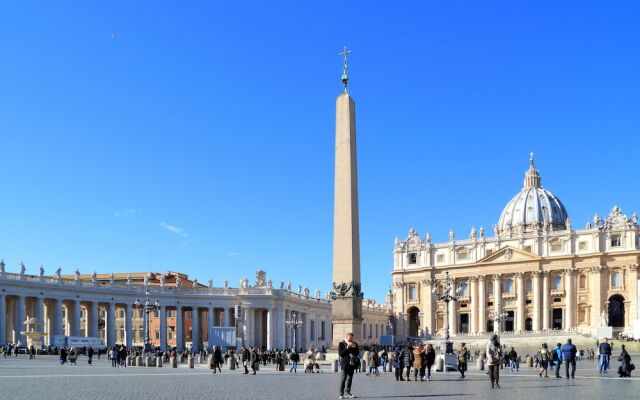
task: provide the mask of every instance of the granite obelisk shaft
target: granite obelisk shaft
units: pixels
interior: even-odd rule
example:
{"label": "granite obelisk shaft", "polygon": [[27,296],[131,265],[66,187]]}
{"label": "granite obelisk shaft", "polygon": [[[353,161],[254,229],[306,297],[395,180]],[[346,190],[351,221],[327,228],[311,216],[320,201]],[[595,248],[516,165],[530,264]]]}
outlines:
{"label": "granite obelisk shaft", "polygon": [[333,299],[332,312],[333,334],[332,341],[334,346],[344,339],[346,332],[352,332],[356,341],[362,341],[362,295],[360,285],[360,256],[359,233],[358,196],[356,142],[355,104],[346,90],[338,98],[336,104],[336,137],[335,160],[333,262]]}

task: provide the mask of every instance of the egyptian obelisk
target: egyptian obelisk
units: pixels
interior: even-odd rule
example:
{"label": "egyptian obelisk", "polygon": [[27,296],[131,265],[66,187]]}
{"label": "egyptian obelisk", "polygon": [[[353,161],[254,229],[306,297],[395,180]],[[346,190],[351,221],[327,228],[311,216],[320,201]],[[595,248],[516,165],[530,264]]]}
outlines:
{"label": "egyptian obelisk", "polygon": [[343,93],[338,96],[336,103],[335,183],[334,190],[334,226],[333,249],[333,270],[332,313],[333,333],[332,340],[333,346],[337,348],[338,343],[345,338],[346,332],[352,332],[356,341],[362,341],[362,297],[360,275],[360,255],[356,144],[355,104],[348,92],[347,55],[350,51],[345,48],[341,54],[344,58],[342,81],[344,88]]}

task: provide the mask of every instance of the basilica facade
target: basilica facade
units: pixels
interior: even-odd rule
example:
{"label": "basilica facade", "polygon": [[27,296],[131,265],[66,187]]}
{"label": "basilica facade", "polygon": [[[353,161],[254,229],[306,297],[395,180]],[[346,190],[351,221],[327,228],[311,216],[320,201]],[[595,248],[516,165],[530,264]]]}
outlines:
{"label": "basilica facade", "polygon": [[[490,236],[483,227],[473,228],[467,237],[459,238],[450,230],[448,242],[432,243],[430,233],[422,237],[412,228],[405,240],[396,239],[394,246],[393,283],[394,315],[397,320],[396,327],[400,336],[440,335],[445,332],[447,315],[451,335],[479,335],[497,330],[518,333],[558,330],[594,334],[598,326],[611,326],[615,332],[629,332],[639,317],[638,300],[638,266],[640,262],[639,228],[637,214],[627,217],[617,205],[603,218],[597,215],[582,229],[574,229],[564,204],[553,193],[542,187],[540,174],[531,155],[529,168],[525,173],[523,188],[506,204]],[[433,295],[444,291],[446,272],[458,297],[447,305]],[[504,314],[505,321],[494,321],[494,316]]]}

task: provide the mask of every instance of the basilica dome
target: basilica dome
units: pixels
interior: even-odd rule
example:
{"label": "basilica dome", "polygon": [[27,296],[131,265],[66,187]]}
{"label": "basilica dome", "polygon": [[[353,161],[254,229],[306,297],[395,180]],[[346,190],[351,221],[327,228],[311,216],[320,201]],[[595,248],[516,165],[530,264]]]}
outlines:
{"label": "basilica dome", "polygon": [[529,169],[525,172],[524,187],[507,204],[501,214],[495,231],[500,235],[507,235],[525,232],[533,232],[539,230],[563,230],[570,226],[567,211],[559,198],[541,186],[540,172],[535,168],[533,154],[531,154]]}

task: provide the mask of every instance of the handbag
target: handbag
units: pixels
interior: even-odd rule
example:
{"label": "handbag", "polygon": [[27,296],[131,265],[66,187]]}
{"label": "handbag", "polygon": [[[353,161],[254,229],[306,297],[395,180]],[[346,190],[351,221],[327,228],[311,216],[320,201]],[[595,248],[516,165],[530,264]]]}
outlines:
{"label": "handbag", "polygon": [[349,354],[349,366],[355,368],[359,366],[360,364],[358,357],[353,354]]}

